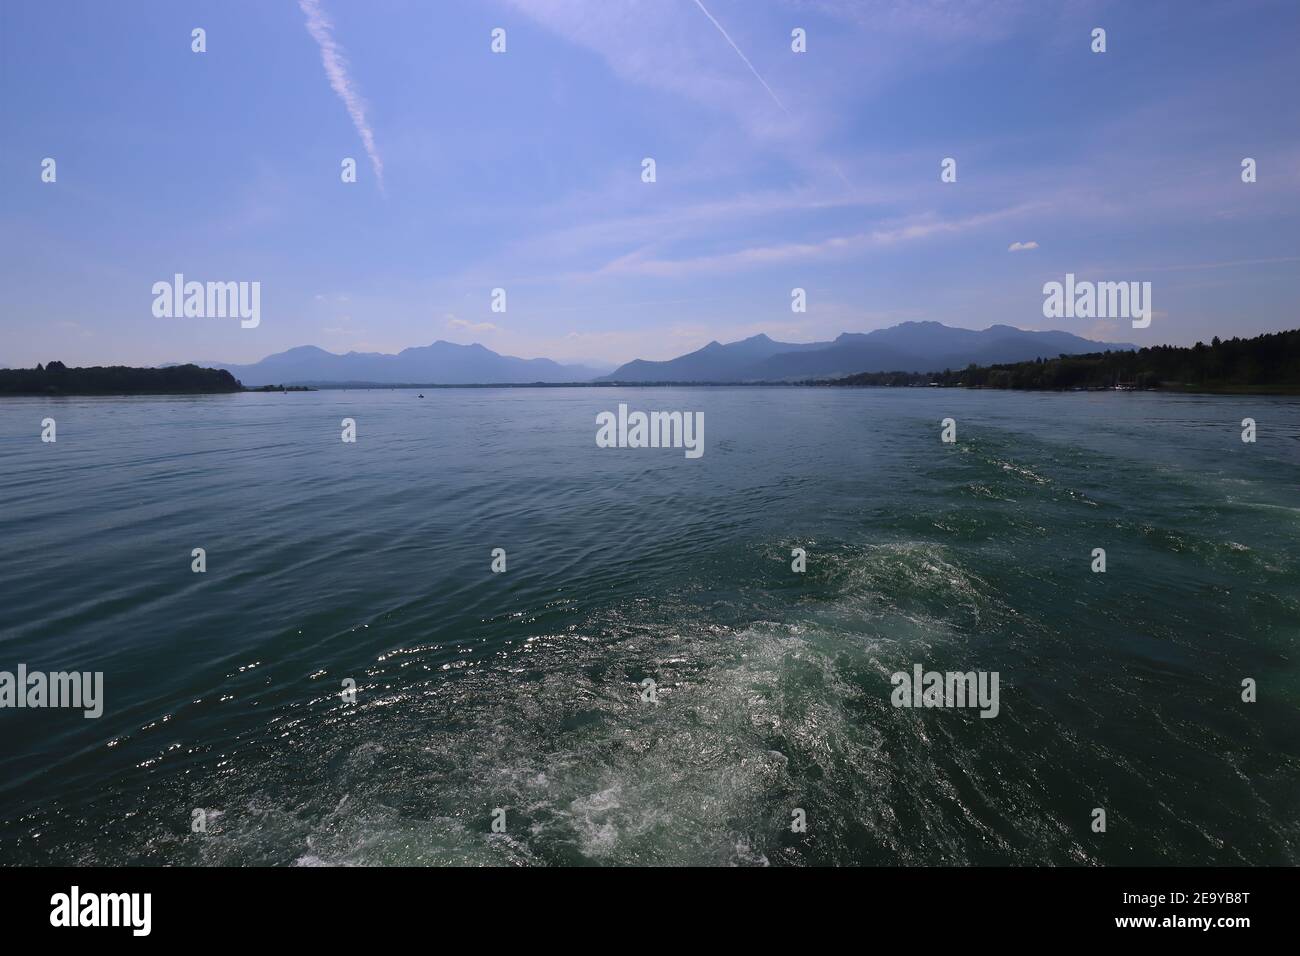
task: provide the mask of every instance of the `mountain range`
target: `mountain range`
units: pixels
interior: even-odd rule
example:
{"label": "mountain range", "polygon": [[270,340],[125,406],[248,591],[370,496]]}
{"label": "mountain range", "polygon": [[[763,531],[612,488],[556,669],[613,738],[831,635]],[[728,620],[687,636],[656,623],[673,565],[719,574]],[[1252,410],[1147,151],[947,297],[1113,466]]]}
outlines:
{"label": "mountain range", "polygon": [[935,321],[905,323],[868,333],[843,333],[831,342],[797,344],[777,342],[762,334],[726,346],[715,341],[696,351],[669,361],[632,361],[600,380],[618,382],[731,382],[833,379],[863,372],[930,372],[976,365],[1012,363],[1069,354],[1135,349],[1132,344],[1098,342],[1060,331],[1026,331],[1000,324],[981,331],[949,327]]}
{"label": "mountain range", "polygon": [[280,384],[445,384],[458,385],[586,382],[598,377],[604,370],[578,365],[564,365],[545,358],[525,359],[501,355],[479,344],[463,345],[439,340],[427,346],[407,348],[396,354],[349,352],[345,354],[332,353],[315,346],[302,346],[271,355],[254,364],[240,365],[215,362],[196,362],[203,367],[228,370],[247,387]]}
{"label": "mountain range", "polygon": [[698,350],[667,361],[633,360],[604,375],[602,369],[558,363],[546,358],[524,359],[501,355],[481,345],[461,345],[439,340],[428,346],[408,348],[397,354],[351,352],[339,355],[313,346],[296,347],[248,365],[198,362],[204,367],[228,370],[247,387],[275,384],[508,384],[584,382],[656,383],[669,382],[774,382],[839,378],[863,372],[934,372],[976,365],[1005,364],[1073,354],[1136,349],[1135,345],[1094,341],[1061,331],[1026,331],[1002,324],[977,332],[930,321],[905,323],[867,333],[843,333],[831,342],[781,343],[761,334],[725,345],[715,341]]}

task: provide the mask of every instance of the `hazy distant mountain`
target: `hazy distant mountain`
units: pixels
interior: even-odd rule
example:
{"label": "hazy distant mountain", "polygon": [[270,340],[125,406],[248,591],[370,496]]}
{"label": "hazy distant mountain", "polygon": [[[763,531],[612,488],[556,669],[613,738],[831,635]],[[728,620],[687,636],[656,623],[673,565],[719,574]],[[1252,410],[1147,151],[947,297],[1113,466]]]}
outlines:
{"label": "hazy distant mountain", "polygon": [[228,370],[245,385],[357,383],[392,384],[506,384],[605,381],[636,382],[733,382],[839,378],[862,372],[893,371],[925,372],[1054,357],[1059,355],[1134,349],[1130,344],[1094,342],[1062,331],[1030,332],[999,324],[983,331],[952,328],[937,322],[910,322],[868,333],[843,333],[832,342],[783,343],[762,334],[724,345],[715,341],[698,350],[668,361],[634,360],[605,375],[605,369],[561,364],[546,358],[524,359],[499,354],[479,344],[463,345],[442,341],[392,354],[351,352],[339,355],[311,345],[293,348],[248,365],[208,362],[195,363],[204,367]]}
{"label": "hazy distant mountain", "polygon": [[215,362],[196,363],[205,367],[228,370],[246,386],[305,383],[448,384],[498,384],[583,382],[598,377],[604,370],[576,365],[563,365],[548,359],[524,359],[500,355],[478,344],[462,345],[439,340],[428,346],[408,348],[397,354],[351,352],[340,355],[312,346],[302,346],[271,355],[255,364],[239,365]]}
{"label": "hazy distant mountain", "polygon": [[672,360],[657,362],[638,360],[627,363],[600,380],[626,382],[710,382],[777,381],[838,378],[862,372],[898,371],[925,372],[962,368],[972,363],[983,365],[1016,362],[1071,354],[1134,349],[1133,344],[1095,342],[1063,331],[1034,332],[998,324],[982,331],[949,327],[937,322],[909,322],[868,333],[843,333],[832,342],[800,344],[779,343],[761,335],[726,345],[713,342],[697,351]]}
{"label": "hazy distant mountain", "polygon": [[743,340],[725,345],[714,341],[696,351],[672,360],[661,361],[635,360],[625,364],[603,379],[614,381],[727,381],[744,380],[750,377],[749,372],[764,361],[778,355],[826,348],[833,344],[828,342],[800,344],[776,342],[762,333]]}

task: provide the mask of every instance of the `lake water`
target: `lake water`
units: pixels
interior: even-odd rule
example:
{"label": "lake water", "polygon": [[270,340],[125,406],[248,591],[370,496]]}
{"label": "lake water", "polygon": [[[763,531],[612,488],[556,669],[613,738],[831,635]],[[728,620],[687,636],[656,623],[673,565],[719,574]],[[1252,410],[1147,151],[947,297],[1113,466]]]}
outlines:
{"label": "lake water", "polygon": [[[1300,862],[1300,401],[1288,398],[807,388],[573,388],[349,391],[164,398],[10,399],[0,403],[0,669],[103,671],[103,717],[88,720],[77,710],[0,709],[0,863],[241,864],[1275,864]],[[634,409],[703,411],[706,451],[596,448],[596,415],[622,402]],[[997,672],[1000,710],[894,708],[890,674],[928,669]],[[957,443],[940,442],[942,418],[957,420]],[[39,440],[44,417],[57,420],[57,443]],[[341,442],[341,418],[356,419],[357,442]],[[1242,418],[1258,421],[1258,441],[1241,442]],[[792,572],[792,548],[807,550],[807,572]],[[192,549],[206,549],[206,573],[191,572]],[[1091,571],[1093,548],[1106,549],[1106,573]],[[506,572],[492,573],[492,549],[506,550]],[[1243,679],[1256,680],[1258,701],[1242,702]],[[1106,833],[1093,832],[1093,808],[1106,809]]]}

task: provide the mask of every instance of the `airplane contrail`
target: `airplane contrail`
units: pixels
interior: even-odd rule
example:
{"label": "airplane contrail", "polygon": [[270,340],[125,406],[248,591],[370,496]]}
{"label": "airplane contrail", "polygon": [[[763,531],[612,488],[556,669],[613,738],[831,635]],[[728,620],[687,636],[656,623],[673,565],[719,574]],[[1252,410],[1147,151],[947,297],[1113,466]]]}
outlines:
{"label": "airplane contrail", "polygon": [[789,111],[784,105],[771,88],[717,20],[712,15],[700,0],[695,0],[696,4],[722,35],[762,85],[767,92],[782,111],[789,115]]}
{"label": "airplane contrail", "polygon": [[[696,4],[714,25],[762,85],[767,92],[782,111],[791,116],[790,112],[717,20],[710,13],[704,5],[701,0],[695,0]],[[837,175],[848,188],[854,188],[837,163],[831,161],[831,166]]]}
{"label": "airplane contrail", "polygon": [[306,18],[307,29],[319,46],[322,62],[328,79],[332,88],[342,101],[360,137],[373,168],[381,191],[383,190],[383,164],[375,144],[373,132],[367,120],[365,102],[356,88],[347,70],[347,63],[342,50],[333,38],[331,21],[319,6],[319,0],[299,0],[299,5]]}

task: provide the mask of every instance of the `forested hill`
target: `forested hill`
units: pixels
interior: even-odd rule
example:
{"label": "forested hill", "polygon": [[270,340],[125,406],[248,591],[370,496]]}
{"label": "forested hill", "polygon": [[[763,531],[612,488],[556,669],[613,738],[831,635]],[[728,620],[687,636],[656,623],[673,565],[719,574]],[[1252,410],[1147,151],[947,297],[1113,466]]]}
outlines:
{"label": "forested hill", "polygon": [[56,360],[34,369],[0,369],[0,395],[113,395],[136,394],[192,394],[237,392],[241,390],[241,383],[228,371],[185,365],[162,368],[135,368],[126,366],[69,368]]}
{"label": "forested hill", "polygon": [[1160,346],[1130,351],[1110,351],[1007,364],[978,366],[925,374],[896,373],[864,373],[835,381],[837,385],[916,385],[934,383],[946,386],[1048,390],[1126,387],[1142,389],[1300,393],[1300,329],[1242,339],[1237,337],[1223,342],[1216,336],[1209,345],[1199,342],[1190,347]]}

